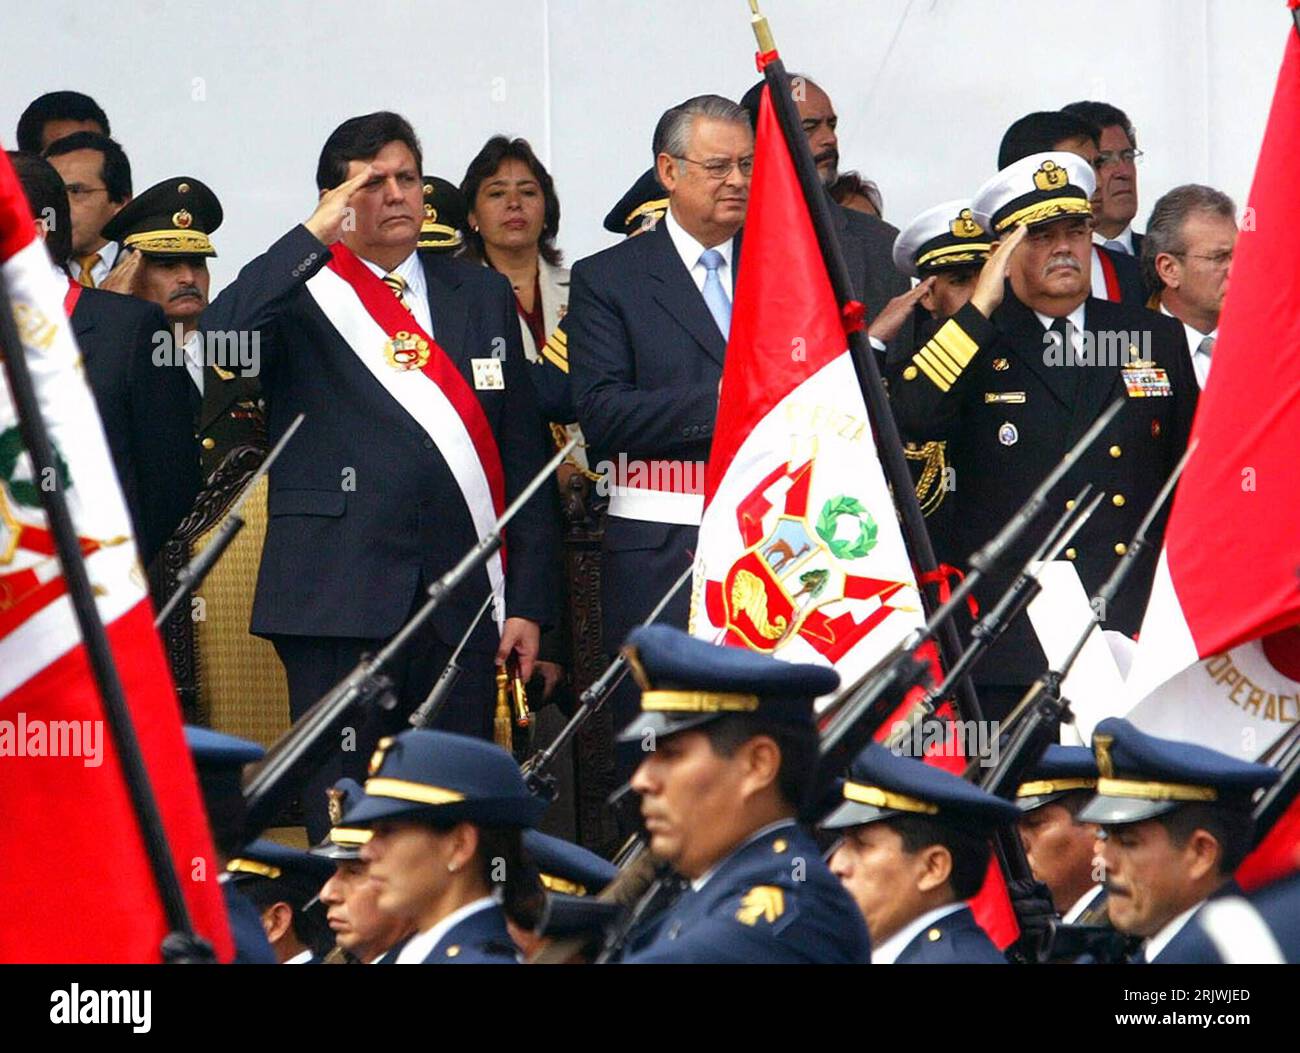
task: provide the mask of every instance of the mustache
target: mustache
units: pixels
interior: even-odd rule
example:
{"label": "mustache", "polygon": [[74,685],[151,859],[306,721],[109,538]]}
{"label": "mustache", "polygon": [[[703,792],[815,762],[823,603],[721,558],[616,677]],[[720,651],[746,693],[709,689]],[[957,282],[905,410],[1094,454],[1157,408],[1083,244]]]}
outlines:
{"label": "mustache", "polygon": [[829,161],[838,166],[839,158],[838,150],[834,148],[830,148],[814,156],[815,163],[819,166]]}
{"label": "mustache", "polygon": [[1049,258],[1043,269],[1044,276],[1057,268],[1065,268],[1080,274],[1082,269],[1080,263],[1074,256],[1067,253],[1058,253]]}
{"label": "mustache", "polygon": [[168,298],[168,302],[190,296],[202,299],[202,294],[198,287],[193,285],[187,285],[177,288]]}

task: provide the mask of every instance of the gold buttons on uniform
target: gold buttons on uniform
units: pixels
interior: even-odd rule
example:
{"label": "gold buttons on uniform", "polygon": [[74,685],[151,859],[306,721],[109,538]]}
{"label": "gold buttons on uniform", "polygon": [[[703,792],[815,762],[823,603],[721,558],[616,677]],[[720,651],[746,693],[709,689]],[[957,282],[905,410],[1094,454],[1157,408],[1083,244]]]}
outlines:
{"label": "gold buttons on uniform", "polygon": [[460,951],[459,945],[451,945],[446,950],[446,957],[453,958],[459,955]]}
{"label": "gold buttons on uniform", "polygon": [[941,930],[932,927],[927,934],[927,939],[931,942],[936,942],[941,939],[942,935]]}
{"label": "gold buttons on uniform", "polygon": [[784,839],[777,839],[773,844],[773,849],[775,853],[782,853],[786,851],[788,847],[788,842]]}
{"label": "gold buttons on uniform", "polygon": [[201,444],[204,449],[209,450],[213,449],[216,445],[215,440],[211,437],[204,437]]}
{"label": "gold buttons on uniform", "polygon": [[1076,503],[1074,499],[1068,499],[1065,503],[1065,507],[1067,511],[1073,509]]}
{"label": "gold buttons on uniform", "polygon": [[1065,550],[1065,555],[1067,559],[1071,560],[1075,560],[1077,557],[1077,550],[1072,547]]}
{"label": "gold buttons on uniform", "polygon": [[1121,541],[1114,546],[1114,550],[1116,554],[1122,556],[1127,552],[1127,545]]}
{"label": "gold buttons on uniform", "polygon": [[918,368],[914,365],[909,365],[904,369],[903,374],[904,379],[910,381],[915,379],[919,374]]}
{"label": "gold buttons on uniform", "polygon": [[1126,503],[1126,499],[1124,495],[1120,493],[1115,493],[1112,498],[1112,502],[1115,507],[1123,507]]}
{"label": "gold buttons on uniform", "polygon": [[1117,445],[1112,445],[1109,450],[1109,453],[1112,458],[1117,458],[1121,457],[1122,453],[1121,447]]}

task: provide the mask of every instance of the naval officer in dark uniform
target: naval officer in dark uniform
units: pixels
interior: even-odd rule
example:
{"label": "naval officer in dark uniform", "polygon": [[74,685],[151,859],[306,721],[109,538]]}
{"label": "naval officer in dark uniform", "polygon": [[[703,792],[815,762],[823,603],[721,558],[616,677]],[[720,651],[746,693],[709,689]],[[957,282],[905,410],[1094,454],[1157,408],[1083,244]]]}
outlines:
{"label": "naval officer in dark uniform", "polygon": [[866,928],[849,897],[824,864],[815,841],[797,822],[814,766],[817,745],[812,699],[837,689],[839,676],[828,667],[789,663],[736,648],[717,647],[666,626],[651,625],[631,634],[627,652],[641,691],[641,713],[620,736],[645,751],[630,785],[639,795],[652,853],[689,884],[681,896],[644,930],[634,934],[625,961],[633,963],[866,964],[871,951]]}
{"label": "naval officer in dark uniform", "polygon": [[981,928],[964,901],[979,893],[991,855],[990,837],[997,826],[1014,822],[1018,812],[1013,804],[989,794],[961,778],[918,760],[897,755],[879,744],[871,744],[855,760],[841,790],[842,800],[819,825],[824,830],[845,834],[832,853],[831,868],[852,895],[873,933],[872,964],[1006,964],[1004,957]]}
{"label": "naval officer in dark uniform", "polygon": [[[1028,156],[996,174],[973,199],[974,219],[1004,244],[994,251],[974,295],[915,355],[891,369],[890,398],[902,432],[909,437],[944,440],[955,477],[951,546],[963,561],[994,535],[1077,440],[1117,396],[1124,408],[1052,495],[1057,511],[1087,481],[1105,490],[1105,500],[1063,553],[1077,565],[1084,588],[1091,594],[1102,584],[1185,449],[1198,394],[1178,322],[1142,309],[1089,296],[1093,177],[1090,167],[1073,153],[1047,153]],[[1019,617],[974,672],[990,717],[1004,715],[1043,668],[1045,660],[1026,616]],[[1104,615],[1104,626],[1133,634],[1140,626],[1163,533],[1163,515],[1149,536],[1150,548]],[[994,603],[1041,535],[1033,530],[1008,556],[1010,571],[990,574],[975,592],[982,605]]]}

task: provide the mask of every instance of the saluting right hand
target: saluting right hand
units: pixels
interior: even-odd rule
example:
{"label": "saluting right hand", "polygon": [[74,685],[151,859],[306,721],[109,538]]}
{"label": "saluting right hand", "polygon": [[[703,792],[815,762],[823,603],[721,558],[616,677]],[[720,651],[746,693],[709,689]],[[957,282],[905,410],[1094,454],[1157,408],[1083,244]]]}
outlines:
{"label": "saluting right hand", "polygon": [[974,292],[969,302],[987,319],[1003,300],[1008,266],[1011,256],[1024,239],[1028,228],[1022,225],[1016,228],[1009,236],[1002,240],[983,266]]}
{"label": "saluting right hand", "polygon": [[140,291],[137,287],[141,273],[142,255],[137,249],[126,250],[123,260],[110,271],[99,285],[101,290],[130,295],[139,295]]}
{"label": "saluting right hand", "polygon": [[926,278],[910,290],[891,299],[871,323],[868,332],[869,336],[887,344],[895,337],[907,318],[913,311],[916,304],[935,283],[935,278],[931,276]]}
{"label": "saluting right hand", "polygon": [[304,224],[311,233],[325,245],[331,245],[341,238],[347,218],[351,215],[350,202],[355,193],[376,174],[374,167],[368,164],[354,176],[335,187],[322,193],[315,211]]}

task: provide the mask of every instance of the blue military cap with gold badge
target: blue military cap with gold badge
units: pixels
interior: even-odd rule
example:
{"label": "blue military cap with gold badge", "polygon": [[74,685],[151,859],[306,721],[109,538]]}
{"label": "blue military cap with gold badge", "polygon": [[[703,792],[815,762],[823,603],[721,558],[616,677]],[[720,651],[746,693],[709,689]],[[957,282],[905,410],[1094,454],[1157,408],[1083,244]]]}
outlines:
{"label": "blue military cap with gold badge", "polygon": [[580,897],[593,896],[601,892],[618,873],[617,867],[609,861],[585,848],[554,836],[530,829],[523,832],[522,841],[524,849],[537,865],[542,884],[550,891]]}
{"label": "blue military cap with gold badge", "polygon": [[1095,176],[1090,165],[1078,155],[1063,151],[1030,154],[1001,170],[984,184],[972,198],[973,219],[996,239],[1008,234],[1017,225],[1034,226],[1066,218],[1093,216],[1090,200],[1095,189]]}
{"label": "blue military cap with gold badge", "polygon": [[1162,815],[1188,803],[1209,803],[1242,810],[1248,809],[1254,792],[1275,782],[1281,774],[1277,768],[1241,760],[1204,746],[1152,736],[1123,718],[1106,718],[1095,727],[1092,743],[1099,773],[1095,797],[1079,812],[1078,820],[1112,826],[1140,822]]}
{"label": "blue military cap with gold badge", "polygon": [[958,199],[939,204],[920,213],[897,235],[893,248],[893,262],[899,271],[912,277],[926,277],[934,273],[959,267],[980,266],[988,257],[991,250],[991,240],[986,231],[974,217],[970,199]]}
{"label": "blue military cap with gold badge", "polygon": [[425,174],[423,178],[423,217],[418,244],[419,250],[437,253],[453,253],[464,243],[464,229],[468,219],[468,210],[464,196],[456,185],[445,179]]}
{"label": "blue military cap with gold badge", "polygon": [[380,820],[423,820],[440,825],[467,822],[493,826],[531,827],[545,810],[546,802],[530,794],[511,754],[492,743],[448,732],[414,729],[381,740],[371,760],[363,798],[343,813],[342,822],[347,826],[365,826]]}
{"label": "blue military cap with gold badge", "polygon": [[741,648],[716,646],[669,626],[651,625],[633,630],[623,651],[641,691],[641,713],[620,733],[619,742],[636,742],[649,731],[659,737],[679,733],[728,715],[744,714],[800,728],[814,728],[813,705],[815,698],[838,689],[839,674],[825,666],[787,662]]}
{"label": "blue military cap with gold badge", "polygon": [[314,891],[333,875],[334,867],[330,861],[308,852],[265,839],[259,839],[245,846],[238,855],[228,861],[226,869],[231,881],[238,885],[256,879],[275,881],[285,880]]}
{"label": "blue military cap with gold badge", "polygon": [[669,204],[667,193],[659,182],[655,169],[651,168],[642,174],[606,215],[603,223],[604,229],[612,233],[631,236],[653,228],[666,212]]}
{"label": "blue military cap with gold badge", "polygon": [[1096,790],[1098,770],[1093,752],[1085,747],[1051,744],[1017,789],[1016,804],[1022,813],[1031,811],[1057,800],[1071,792]]}
{"label": "blue military cap with gold badge", "polygon": [[358,782],[349,778],[342,778],[326,791],[328,799],[328,815],[332,826],[327,836],[310,850],[311,854],[334,861],[357,860],[360,856],[361,847],[371,839],[373,831],[359,827],[348,827],[343,821],[343,815],[349,810],[356,807],[364,797],[364,790]]}
{"label": "blue military cap with gold badge", "polygon": [[825,830],[847,829],[901,816],[920,815],[943,824],[965,829],[990,830],[999,825],[1014,822],[1020,813],[1014,804],[984,791],[966,780],[916,759],[897,755],[879,743],[871,743],[855,758],[841,787],[840,802],[818,825]]}
{"label": "blue military cap with gold badge", "polygon": [[213,257],[217,255],[210,238],[223,221],[223,210],[215,194],[203,182],[185,175],[162,181],[132,199],[103,227],[102,236],[111,241],[117,241],[150,257]]}

